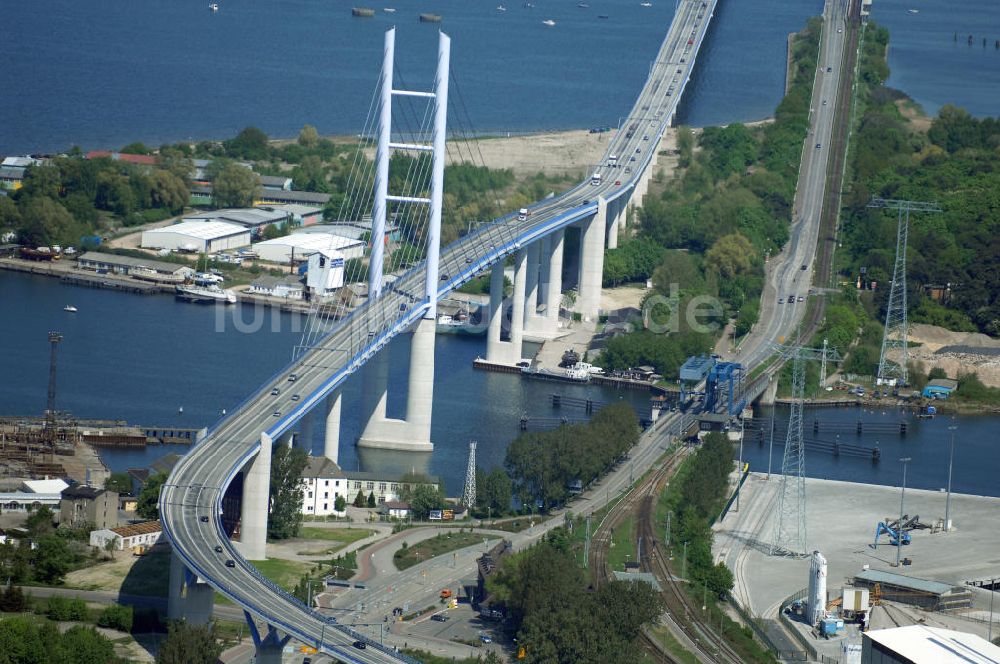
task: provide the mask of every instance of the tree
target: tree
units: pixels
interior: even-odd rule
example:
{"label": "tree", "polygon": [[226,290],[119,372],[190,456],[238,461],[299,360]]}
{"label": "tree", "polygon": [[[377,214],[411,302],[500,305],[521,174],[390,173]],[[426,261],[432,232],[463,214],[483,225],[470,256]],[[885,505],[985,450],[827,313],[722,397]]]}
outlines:
{"label": "tree", "polygon": [[62,636],[62,644],[68,656],[65,661],[71,661],[75,664],[107,664],[116,660],[114,645],[108,638],[97,632],[93,626],[78,626],[70,627]]}
{"label": "tree", "polygon": [[365,507],[366,501],[365,496],[363,490],[359,489],[358,493],[355,498],[352,504],[356,507],[360,508]]}
{"label": "tree", "polygon": [[430,484],[415,484],[409,491],[403,491],[403,498],[409,505],[415,519],[419,520],[423,520],[427,518],[430,510],[439,509],[444,502],[444,494],[440,489]]}
{"label": "tree", "polygon": [[103,609],[97,621],[98,626],[114,629],[125,632],[130,632],[133,624],[133,611],[132,607],[118,604],[113,604]]}
{"label": "tree", "polygon": [[690,126],[682,125],[676,128],[677,147],[679,154],[679,165],[686,168],[691,162],[693,154],[694,140],[694,136]]}
{"label": "tree", "polygon": [[510,509],[512,497],[512,485],[510,477],[502,468],[495,468],[488,473],[477,467],[477,495],[476,508],[479,513],[494,516],[501,516],[507,513]]}
{"label": "tree", "polygon": [[31,537],[38,537],[44,535],[53,533],[55,530],[54,522],[55,516],[52,510],[47,506],[42,506],[29,515],[25,521],[25,528]]}
{"label": "tree", "polygon": [[65,539],[55,535],[46,535],[36,540],[36,547],[32,552],[33,577],[46,584],[58,584],[62,583],[64,576],[70,569],[73,560],[73,556]]}
{"label": "tree", "polygon": [[136,511],[139,516],[149,520],[154,520],[159,519],[158,501],[161,489],[168,476],[167,472],[160,472],[148,478],[137,499],[137,506]]}
{"label": "tree", "polygon": [[28,200],[22,209],[22,226],[19,235],[22,242],[35,246],[40,246],[64,242],[75,242],[74,236],[79,237],[76,222],[70,213],[61,205],[51,198],[45,197],[36,197]]}
{"label": "tree", "polygon": [[375,508],[377,504],[375,496],[373,491],[368,494],[366,502],[366,506],[369,508]]}
{"label": "tree", "polygon": [[213,180],[213,192],[215,203],[218,207],[249,207],[252,203],[259,184],[258,178],[254,172],[247,168],[231,162],[223,168]]}
{"label": "tree", "polygon": [[301,129],[298,136],[298,144],[304,147],[315,147],[319,140],[319,135],[317,130],[313,125],[306,124]]}
{"label": "tree", "polygon": [[337,494],[335,500],[334,504],[334,508],[336,512],[343,512],[346,508],[346,501],[342,494]]}
{"label": "tree", "polygon": [[156,664],[215,664],[222,651],[222,646],[217,642],[214,622],[207,625],[196,625],[181,621],[172,621],[168,627],[168,634],[162,643],[156,657]]}
{"label": "tree", "polygon": [[132,490],[132,485],[131,478],[127,472],[114,472],[106,479],[104,488],[108,490],[113,491],[121,495],[130,495]]}
{"label": "tree", "polygon": [[306,451],[300,448],[277,445],[272,454],[270,492],[270,515],[268,521],[268,536],[277,539],[285,539],[298,536],[303,516],[301,512],[304,495],[304,485],[302,479],[302,474],[308,462]]}
{"label": "tree", "polygon": [[9,583],[0,597],[0,612],[13,613],[17,613],[23,611],[26,606],[26,599],[20,586]]}
{"label": "tree", "polygon": [[21,216],[16,204],[9,196],[0,196],[0,229],[10,229],[20,226],[21,220]]}
{"label": "tree", "polygon": [[719,238],[705,254],[706,267],[714,271],[725,279],[730,279],[738,276],[748,271],[751,266],[754,253],[752,244],[741,233],[733,233]]}
{"label": "tree", "polygon": [[228,156],[239,159],[245,159],[257,161],[267,159],[270,151],[268,136],[261,130],[252,126],[244,129],[234,138],[224,142],[223,146]]}
{"label": "tree", "polygon": [[279,225],[275,224],[268,224],[264,229],[262,233],[263,240],[268,240],[275,239],[279,237],[282,237],[283,233]]}
{"label": "tree", "polygon": [[186,181],[173,173],[163,170],[159,170],[154,173],[151,192],[153,206],[166,209],[175,214],[180,213],[191,197]]}

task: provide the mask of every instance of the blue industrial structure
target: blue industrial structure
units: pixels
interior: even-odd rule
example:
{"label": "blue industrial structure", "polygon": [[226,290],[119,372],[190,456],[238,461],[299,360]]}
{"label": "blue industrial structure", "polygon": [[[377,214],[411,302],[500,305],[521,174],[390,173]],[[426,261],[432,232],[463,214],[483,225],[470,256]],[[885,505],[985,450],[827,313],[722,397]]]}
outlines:
{"label": "blue industrial structure", "polygon": [[704,413],[723,413],[733,416],[739,414],[746,405],[746,400],[743,395],[742,384],[744,376],[744,368],[740,363],[726,362],[717,362],[712,368],[708,375],[705,393]]}

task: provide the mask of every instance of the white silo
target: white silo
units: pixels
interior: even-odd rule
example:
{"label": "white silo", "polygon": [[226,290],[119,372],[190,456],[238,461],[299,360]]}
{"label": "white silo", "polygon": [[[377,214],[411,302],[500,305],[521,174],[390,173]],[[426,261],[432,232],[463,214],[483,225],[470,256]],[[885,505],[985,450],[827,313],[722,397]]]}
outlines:
{"label": "white silo", "polygon": [[808,598],[807,603],[807,615],[812,626],[816,624],[824,617],[827,601],[827,562],[824,556],[818,551],[814,551],[811,557]]}

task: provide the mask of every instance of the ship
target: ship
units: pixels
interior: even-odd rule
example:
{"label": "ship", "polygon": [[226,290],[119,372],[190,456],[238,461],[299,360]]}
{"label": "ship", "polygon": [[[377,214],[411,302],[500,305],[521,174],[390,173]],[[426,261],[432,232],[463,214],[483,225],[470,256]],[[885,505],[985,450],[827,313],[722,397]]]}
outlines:
{"label": "ship", "polygon": [[366,7],[353,7],[351,11],[353,16],[358,17],[372,17],[375,13],[374,9]]}
{"label": "ship", "polygon": [[419,16],[419,22],[435,23],[439,23],[442,21],[442,17],[440,14],[430,13],[421,13]]}
{"label": "ship", "polygon": [[158,283],[171,284],[182,284],[185,279],[183,275],[170,273],[160,273],[152,269],[142,266],[137,266],[129,270],[129,275],[136,279]]}
{"label": "ship", "polygon": [[51,261],[59,259],[59,254],[51,250],[47,247],[39,247],[38,249],[34,249],[27,247],[21,247],[19,250],[20,257],[27,260],[42,261]]}
{"label": "ship", "polygon": [[550,19],[545,19],[542,23],[547,26],[555,26],[556,22],[555,21]]}
{"label": "ship", "polygon": [[235,292],[228,289],[224,290],[215,285],[209,286],[187,285],[177,286],[175,290],[175,296],[179,299],[194,302],[235,304],[237,300]]}

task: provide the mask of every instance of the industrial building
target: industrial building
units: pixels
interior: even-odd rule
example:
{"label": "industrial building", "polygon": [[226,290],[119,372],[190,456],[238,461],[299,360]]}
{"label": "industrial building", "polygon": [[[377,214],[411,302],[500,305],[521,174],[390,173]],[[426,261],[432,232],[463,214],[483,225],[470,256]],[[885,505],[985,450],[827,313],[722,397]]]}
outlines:
{"label": "industrial building", "polygon": [[307,260],[308,256],[319,251],[330,252],[339,252],[345,260],[363,257],[366,243],[324,233],[297,233],[290,235],[256,243],[254,249],[261,260],[279,263],[301,262]]}
{"label": "industrial building", "polygon": [[958,388],[958,381],[951,379],[932,379],[927,383],[922,392],[922,396],[926,398],[942,399],[946,399]]}
{"label": "industrial building", "polygon": [[259,206],[259,209],[267,210],[286,214],[291,220],[293,226],[305,227],[319,224],[322,220],[322,208],[308,205],[291,204],[268,204]]}
{"label": "industrial building", "polygon": [[[856,574],[852,585],[862,588],[869,588],[883,600],[898,602],[917,606],[934,611],[968,608],[972,606],[973,593],[966,588],[953,586],[949,584],[907,576],[891,572],[869,569]],[[873,591],[877,587],[878,593]]]}
{"label": "industrial building", "polygon": [[78,257],[78,268],[83,269],[101,271],[118,274],[127,275],[135,268],[141,268],[154,271],[164,275],[173,275],[186,278],[194,274],[193,268],[180,264],[143,258],[138,258],[98,252],[86,252]]}
{"label": "industrial building", "polygon": [[306,284],[311,297],[326,297],[333,294],[344,285],[344,268],[345,264],[344,257],[340,252],[320,250],[308,256],[308,269],[306,275]]}
{"label": "industrial building", "polygon": [[325,193],[298,191],[290,191],[271,189],[264,189],[263,187],[255,194],[255,204],[293,204],[316,205],[323,206],[330,200],[330,194]]}
{"label": "industrial building", "polygon": [[39,494],[61,494],[62,491],[70,486],[64,479],[51,479],[47,478],[39,480],[25,480],[21,482],[21,489],[27,492]]}
{"label": "industrial building", "polygon": [[251,243],[251,230],[241,225],[219,221],[205,221],[197,220],[184,222],[161,228],[143,231],[141,241],[142,248],[165,249],[201,253],[212,253],[246,246]]}
{"label": "industrial building", "polygon": [[62,494],[56,493],[8,492],[0,492],[0,508],[5,512],[24,512],[33,511],[43,506],[48,507],[58,513]]}
{"label": "industrial building", "polygon": [[184,217],[184,222],[192,221],[205,222],[217,221],[242,226],[250,230],[253,237],[258,237],[264,228],[271,225],[280,226],[290,220],[291,216],[288,212],[266,208],[237,208],[209,211],[199,214]]}
{"label": "industrial building", "polygon": [[265,191],[291,191],[292,187],[292,178],[283,176],[276,176],[260,175],[259,178],[261,186]]}
{"label": "industrial building", "polygon": [[162,526],[159,520],[143,522],[124,526],[94,530],[90,532],[89,544],[94,547],[107,548],[109,540],[114,542],[113,548],[118,551],[127,550],[133,550],[137,548],[148,548],[158,543],[162,538]]}
{"label": "industrial building", "polygon": [[979,636],[958,631],[921,625],[913,625],[897,628],[869,631],[863,634],[862,664],[989,664],[1000,662],[1000,648]]}

